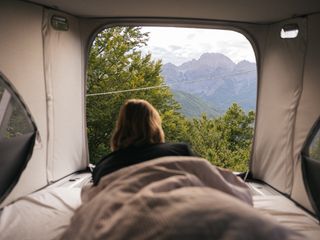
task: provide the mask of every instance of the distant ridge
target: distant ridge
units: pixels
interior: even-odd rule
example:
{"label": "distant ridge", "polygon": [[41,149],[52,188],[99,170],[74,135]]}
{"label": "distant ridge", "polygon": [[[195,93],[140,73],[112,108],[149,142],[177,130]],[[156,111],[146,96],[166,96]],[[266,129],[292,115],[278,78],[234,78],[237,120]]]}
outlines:
{"label": "distant ridge", "polygon": [[[191,99],[191,95],[193,95],[199,100],[205,103],[213,109],[220,109],[222,114],[234,102],[238,103],[245,110],[255,110],[257,86],[257,81],[256,64],[245,60],[235,63],[228,57],[220,53],[203,53],[198,60],[194,59],[177,66],[171,63],[164,64],[162,68],[162,74],[166,82],[176,94],[178,91],[177,100],[178,101],[184,102],[182,111],[188,113],[194,112],[184,108],[188,107],[192,108],[192,104],[186,104],[187,99]],[[181,91],[189,95],[183,94],[181,95]]]}
{"label": "distant ridge", "polygon": [[196,118],[200,117],[202,113],[206,113],[207,116],[211,118],[219,116],[221,113],[211,105],[207,103],[203,100],[201,98],[197,97],[194,95],[181,91],[174,90],[173,93],[176,100],[180,103],[182,107],[181,112],[183,114],[189,118]]}

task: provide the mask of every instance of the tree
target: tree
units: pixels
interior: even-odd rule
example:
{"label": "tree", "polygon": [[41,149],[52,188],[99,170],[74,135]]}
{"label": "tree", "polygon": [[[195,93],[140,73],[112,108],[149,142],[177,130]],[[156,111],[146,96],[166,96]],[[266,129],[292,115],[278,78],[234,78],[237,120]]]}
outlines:
{"label": "tree", "polygon": [[225,114],[215,119],[208,119],[206,115],[202,115],[201,119],[195,119],[189,123],[189,141],[193,147],[194,151],[199,155],[207,159],[215,165],[237,171],[247,171],[248,161],[250,157],[251,145],[253,134],[254,111],[251,111],[246,114],[239,105],[234,103],[229,108]]}
{"label": "tree", "polygon": [[[169,88],[165,87],[161,87],[148,90],[132,91],[134,89],[164,85],[164,80],[160,74],[162,65],[160,61],[151,60],[151,53],[143,55],[141,48],[148,42],[148,33],[142,33],[140,27],[112,27],[104,30],[98,34],[91,48],[89,56],[87,90],[88,94],[97,93],[116,92],[116,94],[107,94],[87,97],[87,126],[90,157],[91,162],[96,162],[104,155],[110,152],[109,144],[114,126],[120,107],[126,99],[133,98],[139,98],[147,100],[159,110],[161,116],[165,119],[163,127],[167,133],[166,137],[169,139],[175,134],[179,135],[177,129],[184,125],[177,122],[183,121],[183,118],[179,112],[180,105],[175,101]],[[172,125],[179,126],[171,129]],[[120,90],[131,90],[131,91],[122,91]]]}

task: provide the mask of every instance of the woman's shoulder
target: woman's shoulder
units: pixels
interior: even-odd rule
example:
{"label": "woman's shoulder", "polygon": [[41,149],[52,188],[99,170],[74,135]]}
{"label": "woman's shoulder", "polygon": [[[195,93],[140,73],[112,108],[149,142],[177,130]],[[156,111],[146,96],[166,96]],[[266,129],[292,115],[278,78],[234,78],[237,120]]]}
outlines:
{"label": "woman's shoulder", "polygon": [[97,166],[101,164],[105,163],[115,158],[123,152],[124,151],[117,150],[116,151],[112,151],[112,152],[106,155],[101,158],[100,159],[96,165]]}
{"label": "woman's shoulder", "polygon": [[194,155],[192,151],[187,143],[180,142],[176,143],[172,143],[168,142],[168,143],[157,144],[157,147],[164,150],[171,151],[174,153],[176,153],[175,155],[189,156],[193,156]]}
{"label": "woman's shoulder", "polygon": [[181,142],[173,142],[175,143],[171,142],[165,142],[167,143],[162,143],[162,146],[167,147],[178,147],[185,148],[189,148],[189,145],[187,143]]}

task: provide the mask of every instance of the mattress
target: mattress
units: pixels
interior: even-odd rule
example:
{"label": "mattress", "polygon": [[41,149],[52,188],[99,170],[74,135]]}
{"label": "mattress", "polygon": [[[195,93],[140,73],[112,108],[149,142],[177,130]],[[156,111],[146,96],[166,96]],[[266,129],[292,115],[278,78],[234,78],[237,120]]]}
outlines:
{"label": "mattress", "polygon": [[267,185],[262,183],[256,182],[249,182],[248,185],[250,187],[253,197],[254,207],[264,214],[272,217],[276,221],[283,225],[300,233],[304,235],[306,239],[315,240],[320,240],[320,228],[319,221],[305,211],[289,199],[276,191]]}
{"label": "mattress", "polygon": [[6,240],[8,239],[13,240],[17,239],[32,240],[44,239],[49,240],[58,238],[65,230],[68,227],[75,210],[81,205],[81,197],[80,199],[81,186],[91,179],[89,173],[84,174],[74,174],[44,189],[28,195],[19,199],[15,202],[3,208],[0,213],[0,240]]}

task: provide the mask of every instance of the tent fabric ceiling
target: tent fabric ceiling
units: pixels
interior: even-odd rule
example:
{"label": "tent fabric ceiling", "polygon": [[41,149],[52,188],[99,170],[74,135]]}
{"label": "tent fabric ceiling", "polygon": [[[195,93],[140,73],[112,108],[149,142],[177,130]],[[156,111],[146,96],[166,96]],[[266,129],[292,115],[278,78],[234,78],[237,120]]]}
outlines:
{"label": "tent fabric ceiling", "polygon": [[307,1],[301,0],[285,0],[281,1],[275,0],[258,1],[254,0],[242,0],[238,1],[228,0],[221,1],[217,0],[186,0],[182,1],[176,0],[139,0],[135,1],[125,0],[69,0],[29,0],[27,1],[36,3],[69,13],[76,16],[83,17],[154,17],[195,18],[228,21],[232,21],[258,23],[268,23],[277,22],[282,20],[313,13],[320,12],[320,1],[316,0],[311,0]]}

